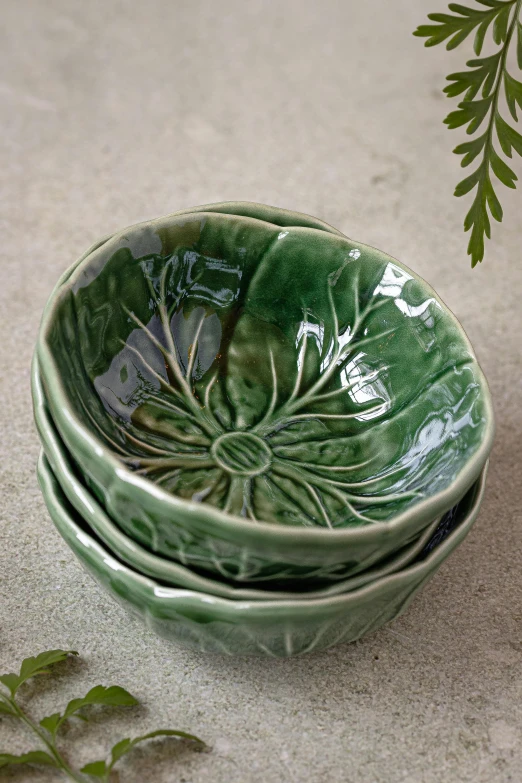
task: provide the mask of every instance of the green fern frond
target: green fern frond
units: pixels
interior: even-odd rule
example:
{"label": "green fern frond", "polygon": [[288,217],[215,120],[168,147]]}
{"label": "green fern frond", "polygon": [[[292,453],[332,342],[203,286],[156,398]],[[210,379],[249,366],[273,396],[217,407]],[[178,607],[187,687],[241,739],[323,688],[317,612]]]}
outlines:
{"label": "green fern frond", "polygon": [[[457,185],[454,195],[460,197],[476,189],[475,197],[464,221],[464,229],[471,232],[468,249],[473,267],[484,259],[484,239],[491,237],[490,216],[498,222],[502,221],[503,212],[491,176],[510,188],[515,188],[517,176],[497,151],[496,142],[506,157],[512,158],[513,151],[522,157],[522,136],[500,115],[499,102],[503,89],[508,109],[514,121],[518,121],[517,111],[522,108],[522,83],[512,76],[507,69],[507,57],[512,42],[516,38],[518,67],[522,70],[522,23],[521,18],[522,0],[475,0],[480,7],[471,8],[455,3],[449,3],[450,14],[434,13],[427,16],[434,24],[419,26],[414,35],[426,38],[425,46],[432,46],[445,42],[447,50],[455,48],[474,32],[474,48],[477,58],[466,62],[467,70],[450,74],[443,92],[449,97],[464,96],[456,110],[451,112],[444,121],[450,130],[465,126],[469,135],[474,135],[487,119],[487,129],[479,136],[456,147],[454,153],[463,156],[461,164],[464,168],[481,156],[477,169]],[[488,30],[499,49],[489,56],[480,57]]]}

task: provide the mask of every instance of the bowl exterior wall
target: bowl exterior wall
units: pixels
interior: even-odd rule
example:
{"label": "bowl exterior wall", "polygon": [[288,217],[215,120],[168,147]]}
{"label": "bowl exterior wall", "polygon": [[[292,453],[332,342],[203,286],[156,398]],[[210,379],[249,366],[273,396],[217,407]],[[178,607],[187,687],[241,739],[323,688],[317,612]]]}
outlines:
{"label": "bowl exterior wall", "polygon": [[94,578],[96,582],[126,610],[143,621],[147,627],[161,637],[195,650],[229,655],[252,655],[268,657],[287,657],[321,650],[345,642],[355,641],[399,616],[407,607],[414,596],[433,575],[446,558],[468,533],[477,515],[484,482],[477,487],[477,494],[471,514],[440,546],[423,561],[414,566],[347,595],[315,601],[250,602],[233,602],[194,592],[163,587],[137,574],[117,561],[82,528],[76,523],[60,498],[60,489],[43,455],[39,465],[39,478],[47,508],[57,529],[87,572]]}

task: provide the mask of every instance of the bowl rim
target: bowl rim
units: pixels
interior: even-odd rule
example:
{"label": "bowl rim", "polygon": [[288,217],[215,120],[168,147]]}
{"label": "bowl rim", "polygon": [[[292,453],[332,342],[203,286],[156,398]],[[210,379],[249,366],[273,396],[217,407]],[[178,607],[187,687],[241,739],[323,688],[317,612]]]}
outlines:
{"label": "bowl rim", "polygon": [[483,470],[477,482],[477,489],[469,514],[451,533],[422,560],[400,571],[391,574],[347,593],[318,599],[296,600],[238,601],[197,591],[164,586],[124,564],[86,531],[80,528],[60,502],[55,489],[60,487],[42,448],[38,462],[38,477],[46,505],[55,525],[62,534],[52,514],[50,504],[62,523],[66,525],[85,548],[94,551],[99,564],[103,571],[118,572],[133,583],[146,591],[148,602],[162,601],[187,603],[188,607],[203,606],[234,615],[234,620],[271,617],[291,612],[294,618],[305,617],[327,607],[341,610],[388,589],[393,585],[416,575],[422,575],[418,583],[418,589],[465,537],[476,520],[484,494],[487,466]]}
{"label": "bowl rim", "polygon": [[[67,449],[56,430],[47,407],[41,381],[38,372],[38,360],[34,355],[32,370],[32,389],[35,421],[46,458],[59,485],[67,500],[107,549],[126,564],[142,573],[167,584],[169,579],[186,578],[193,581],[194,585],[185,588],[217,595],[235,600],[308,600],[335,595],[350,591],[409,565],[431,539],[442,517],[438,517],[424,529],[416,540],[385,558],[387,565],[383,566],[378,562],[370,568],[320,589],[311,589],[304,591],[258,589],[219,581],[211,575],[205,576],[195,572],[185,565],[148,551],[123,531],[100,504],[89,489],[73,471]],[[153,573],[154,568],[165,569],[163,578],[159,573]],[[132,553],[129,557],[122,554],[119,546]],[[216,583],[222,591],[215,593]]]}
{"label": "bowl rim", "polygon": [[[219,538],[225,533],[234,541],[257,540],[264,536],[290,547],[298,541],[309,546],[315,545],[336,548],[341,544],[356,540],[371,540],[380,537],[386,538],[407,527],[419,517],[432,518],[450,509],[476,480],[490,453],[494,437],[494,417],[491,397],[487,382],[468,337],[460,322],[429,284],[403,263],[374,247],[358,242],[357,246],[382,255],[405,270],[440,304],[446,315],[457,329],[469,353],[482,392],[486,421],[482,441],[448,486],[389,519],[358,527],[336,528],[285,526],[263,521],[253,521],[230,514],[207,504],[183,499],[169,493],[150,480],[128,469],[79,419],[69,405],[66,390],[47,340],[47,335],[52,324],[58,298],[70,283],[71,276],[99,250],[112,240],[115,244],[136,230],[158,227],[177,217],[196,213],[202,217],[219,214],[233,216],[244,223],[246,227],[269,222],[231,211],[251,209],[271,210],[289,220],[293,217],[316,221],[313,217],[252,202],[218,202],[213,204],[190,208],[138,223],[104,237],[92,246],[63,273],[45,305],[38,334],[37,351],[40,367],[52,413],[58,429],[71,453],[75,453],[74,438],[78,439],[87,453],[108,468],[113,480],[137,490],[151,503],[168,509],[174,514],[177,510]],[[329,241],[354,241],[324,223],[324,228],[290,227],[304,235],[317,236],[318,231],[328,234]],[[187,526],[178,518],[175,523],[181,527]],[[274,231],[282,226],[272,223]]]}

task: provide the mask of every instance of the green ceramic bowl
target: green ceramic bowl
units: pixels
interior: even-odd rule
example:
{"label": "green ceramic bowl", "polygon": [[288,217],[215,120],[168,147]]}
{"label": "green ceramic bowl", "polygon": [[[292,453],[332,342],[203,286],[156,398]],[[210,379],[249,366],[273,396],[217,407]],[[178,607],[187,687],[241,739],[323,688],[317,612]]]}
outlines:
{"label": "green ceramic bowl", "polygon": [[66,274],[51,297],[43,317],[38,344],[40,367],[52,416],[67,447],[114,520],[128,534],[150,550],[185,564],[242,581],[338,580],[361,571],[412,542],[432,521],[452,507],[478,477],[492,446],[493,420],[488,387],[461,326],[425,282],[388,255],[346,238],[313,218],[257,205],[225,204],[195,209],[131,227],[95,247]]}
{"label": "green ceramic bowl", "polygon": [[322,589],[308,590],[304,581],[301,593],[277,591],[269,584],[262,590],[235,585],[222,580],[208,578],[183,565],[151,553],[125,534],[110,518],[80,478],[71,463],[71,459],[49,415],[38,370],[38,361],[34,356],[32,374],[32,386],[35,420],[45,454],[64,494],[77,513],[86,521],[89,527],[110,552],[139,572],[166,584],[237,600],[315,599],[350,591],[404,568],[420,554],[443,521],[437,518],[414,542],[376,566],[348,579],[342,580]]}
{"label": "green ceramic bowl", "polygon": [[456,513],[458,525],[433,548],[428,546],[417,562],[398,573],[387,576],[350,593],[316,600],[256,601],[234,601],[195,591],[167,587],[134,571],[108,552],[90,531],[84,520],[76,514],[66,499],[42,452],[39,464],[39,478],[46,504],[56,527],[82,564],[95,580],[125,608],[145,621],[148,628],[160,636],[196,650],[234,655],[254,655],[285,657],[323,649],[339,643],[353,641],[377,629],[403,612],[419,589],[427,582],[450,553],[466,535],[477,516],[485,480],[485,472],[463,499]]}

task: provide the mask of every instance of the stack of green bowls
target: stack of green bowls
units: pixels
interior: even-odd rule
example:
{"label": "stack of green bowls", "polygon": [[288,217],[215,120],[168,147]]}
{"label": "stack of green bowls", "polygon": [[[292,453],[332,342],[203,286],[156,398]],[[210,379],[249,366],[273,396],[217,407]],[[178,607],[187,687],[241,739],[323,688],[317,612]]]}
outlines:
{"label": "stack of green bowls", "polygon": [[115,599],[163,637],[202,651],[286,657],[354,640],[397,617],[467,533],[478,515],[493,436],[493,417],[488,387],[464,331],[432,289],[409,269],[380,251],[353,241],[315,218],[257,204],[235,202],[198,207],[131,227],[98,242],[61,277],[44,311],[32,371],[34,411],[42,449],[37,473],[53,523],[83,565]]}

